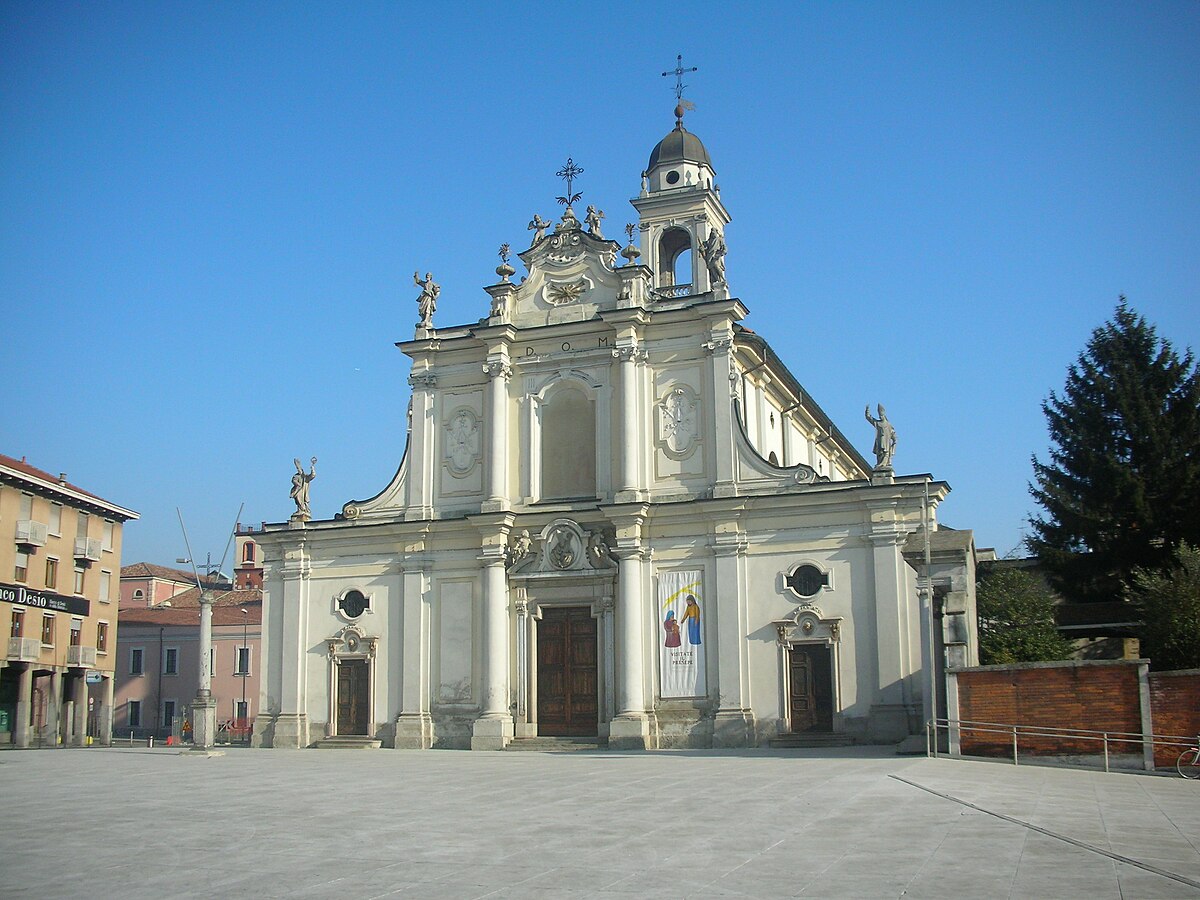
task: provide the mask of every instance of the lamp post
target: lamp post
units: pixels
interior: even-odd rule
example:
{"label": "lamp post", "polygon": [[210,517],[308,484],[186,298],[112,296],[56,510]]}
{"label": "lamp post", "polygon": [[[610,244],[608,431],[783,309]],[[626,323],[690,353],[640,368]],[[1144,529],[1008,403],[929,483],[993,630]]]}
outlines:
{"label": "lamp post", "polygon": [[248,611],[244,606],[241,610],[243,617],[243,640],[242,651],[243,655],[241,668],[242,682],[242,721],[239,725],[239,730],[245,730],[245,721],[248,717],[248,708],[246,704],[246,682],[249,676],[248,629]]}

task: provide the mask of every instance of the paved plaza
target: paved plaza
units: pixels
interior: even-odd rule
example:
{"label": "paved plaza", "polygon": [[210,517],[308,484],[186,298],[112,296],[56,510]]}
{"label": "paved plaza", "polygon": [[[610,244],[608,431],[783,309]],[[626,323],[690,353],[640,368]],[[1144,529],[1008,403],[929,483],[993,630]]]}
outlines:
{"label": "paved plaza", "polygon": [[1175,778],[953,760],[897,757],[883,750],[515,753],[231,750],[219,758],[181,757],[175,749],[95,748],[0,753],[0,795],[5,822],[0,832],[0,897],[393,897],[451,898],[706,897],[1056,897],[1117,898],[1200,897],[1200,784]]}

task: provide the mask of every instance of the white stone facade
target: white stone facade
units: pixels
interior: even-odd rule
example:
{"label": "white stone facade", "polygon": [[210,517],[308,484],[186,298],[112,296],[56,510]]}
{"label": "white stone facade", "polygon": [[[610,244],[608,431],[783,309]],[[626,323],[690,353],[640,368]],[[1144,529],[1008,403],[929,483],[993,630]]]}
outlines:
{"label": "white stone facade", "polygon": [[[348,502],[335,520],[269,524],[258,537],[264,560],[264,686],[253,740],[260,746],[305,747],[332,736],[358,735],[401,748],[458,747],[499,750],[513,740],[550,735],[597,736],[611,747],[750,746],[793,733],[841,734],[856,740],[898,741],[923,729],[948,643],[956,660],[974,661],[973,599],[961,600],[972,550],[968,532],[954,548],[943,540],[933,575],[935,619],[931,622],[918,588],[924,521],[933,528],[947,484],[872,468],[802,389],[763,339],[738,324],[748,313],[723,280],[724,228],[729,222],[703,145],[679,126],[656,149],[635,205],[645,260],[581,226],[570,209],[520,256],[529,275],[489,286],[490,316],[476,324],[447,327],[425,324],[400,349],[412,359],[409,441],[393,481],[373,499]],[[664,666],[685,666],[698,695],[663,699]],[[663,584],[688,582],[692,602],[667,615]],[[969,615],[945,627],[939,599],[950,587]],[[676,276],[676,258],[691,251],[690,282]]]}

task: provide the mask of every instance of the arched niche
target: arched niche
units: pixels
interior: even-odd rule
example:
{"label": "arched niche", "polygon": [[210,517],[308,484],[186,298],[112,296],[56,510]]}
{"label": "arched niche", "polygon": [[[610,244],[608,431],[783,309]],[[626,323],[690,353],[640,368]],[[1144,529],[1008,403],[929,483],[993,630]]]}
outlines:
{"label": "arched niche", "polygon": [[584,385],[576,379],[562,379],[551,385],[545,392],[539,405],[540,488],[538,492],[541,499],[564,499],[597,496],[596,449],[596,403]]}
{"label": "arched niche", "polygon": [[681,227],[671,227],[664,230],[660,238],[657,257],[658,263],[657,283],[661,287],[689,284],[692,280],[692,262],[693,250],[691,234]]}

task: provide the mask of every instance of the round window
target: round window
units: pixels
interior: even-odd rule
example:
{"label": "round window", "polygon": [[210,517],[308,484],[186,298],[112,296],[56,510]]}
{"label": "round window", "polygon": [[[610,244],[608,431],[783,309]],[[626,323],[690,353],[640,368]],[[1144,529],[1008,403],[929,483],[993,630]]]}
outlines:
{"label": "round window", "polygon": [[361,616],[368,606],[367,599],[360,591],[352,590],[345,594],[340,603],[340,608],[347,617],[352,619]]}
{"label": "round window", "polygon": [[674,170],[667,172],[666,179],[667,183],[673,185],[679,182],[680,178],[679,171]]}
{"label": "round window", "polygon": [[810,564],[801,565],[791,573],[786,580],[787,585],[797,594],[803,597],[811,597],[817,594],[821,588],[828,583],[827,576],[814,566]]}

